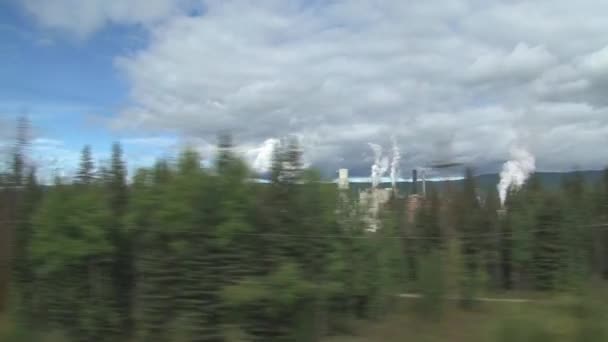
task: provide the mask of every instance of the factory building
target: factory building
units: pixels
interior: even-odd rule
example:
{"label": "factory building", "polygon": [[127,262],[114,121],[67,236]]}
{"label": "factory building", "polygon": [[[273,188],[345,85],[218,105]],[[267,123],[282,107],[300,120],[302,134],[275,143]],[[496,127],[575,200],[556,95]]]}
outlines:
{"label": "factory building", "polygon": [[[383,207],[386,205],[393,196],[401,201],[405,207],[407,212],[409,222],[412,223],[416,212],[422,203],[423,195],[418,194],[417,189],[417,171],[414,170],[412,176],[412,186],[409,195],[405,198],[401,197],[394,182],[392,187],[384,188],[372,184],[368,189],[358,190],[358,205],[367,212],[366,220],[368,223],[368,231],[375,231],[379,228],[380,222],[379,216]],[[338,177],[336,181],[338,189],[342,191],[350,190],[348,169],[338,169]]]}

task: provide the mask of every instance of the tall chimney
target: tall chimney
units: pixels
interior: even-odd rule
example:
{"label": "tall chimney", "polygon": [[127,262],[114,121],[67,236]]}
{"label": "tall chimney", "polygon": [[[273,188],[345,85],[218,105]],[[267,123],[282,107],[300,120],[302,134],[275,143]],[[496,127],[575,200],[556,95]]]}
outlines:
{"label": "tall chimney", "polygon": [[338,188],[342,190],[345,190],[349,188],[349,187],[348,169],[343,168],[338,170]]}
{"label": "tall chimney", "polygon": [[414,169],[412,171],[412,194],[417,194],[417,171],[418,170]]}

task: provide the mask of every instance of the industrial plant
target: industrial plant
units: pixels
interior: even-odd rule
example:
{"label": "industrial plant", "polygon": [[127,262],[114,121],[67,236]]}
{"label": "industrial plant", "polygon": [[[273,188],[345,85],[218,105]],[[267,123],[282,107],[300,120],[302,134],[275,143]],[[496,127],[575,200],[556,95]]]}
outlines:
{"label": "industrial plant", "polygon": [[[384,206],[393,198],[404,203],[409,223],[413,222],[417,210],[427,195],[428,172],[435,170],[440,170],[464,166],[462,162],[446,161],[438,161],[430,163],[422,167],[412,169],[410,179],[399,179],[400,161],[401,157],[399,148],[393,140],[392,154],[390,163],[387,156],[382,157],[382,148],[379,144],[368,143],[374,154],[374,162],[371,167],[371,173],[369,181],[369,187],[355,189],[355,196],[358,205],[362,210],[367,212],[368,231],[376,231],[380,225],[379,216]],[[522,147],[512,147],[511,152],[511,159],[505,162],[500,173],[500,180],[496,186],[500,201],[500,208],[497,213],[501,217],[506,211],[505,200],[509,191],[518,190],[536,169],[535,157]],[[350,186],[349,169],[342,168],[337,171],[338,177],[335,181],[340,191],[353,191]],[[389,183],[383,177],[390,165],[390,187],[384,186]],[[409,187],[402,187],[400,192],[399,183],[409,183]],[[462,179],[458,177],[443,179],[444,180]],[[482,197],[477,195],[480,202]]]}

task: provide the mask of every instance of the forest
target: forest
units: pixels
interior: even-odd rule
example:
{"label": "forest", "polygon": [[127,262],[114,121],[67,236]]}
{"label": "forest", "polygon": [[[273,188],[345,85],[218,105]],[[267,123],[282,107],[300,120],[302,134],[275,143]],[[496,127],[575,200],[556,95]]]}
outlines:
{"label": "forest", "polygon": [[[362,326],[382,324],[398,317],[397,329],[415,329],[401,333],[412,340],[429,341],[450,323],[469,329],[492,325],[487,334],[461,340],[498,341],[608,341],[605,283],[608,276],[608,170],[602,180],[591,183],[575,172],[556,188],[544,188],[533,174],[523,187],[511,190],[502,209],[496,191],[481,191],[475,181],[474,170],[466,169],[464,183],[438,191],[431,186],[413,215],[406,208],[407,194],[394,194],[381,212],[379,230],[368,231],[365,209],[358,204],[356,193],[339,191],[334,184],[324,182],[316,170],[303,167],[297,139],[286,139],[275,148],[269,184],[256,182],[246,163],[234,151],[231,135],[219,135],[213,166],[202,167],[201,156],[193,149],[185,149],[173,158],[162,159],[129,175],[120,142],[111,146],[111,159],[107,165],[95,165],[94,150],[83,146],[79,168],[72,179],[56,177],[52,184],[41,184],[28,150],[28,123],[22,119],[0,178],[0,218],[2,270],[0,282],[0,340],[5,341],[349,341],[404,340],[394,337],[358,337]],[[487,302],[484,298],[526,299],[509,310]],[[416,328],[427,329],[427,335],[415,335]],[[459,323],[453,317],[469,317]]]}

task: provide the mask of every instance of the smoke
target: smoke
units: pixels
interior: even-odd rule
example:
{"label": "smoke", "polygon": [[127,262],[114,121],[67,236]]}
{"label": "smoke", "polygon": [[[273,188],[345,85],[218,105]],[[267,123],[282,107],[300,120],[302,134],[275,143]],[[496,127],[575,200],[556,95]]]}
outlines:
{"label": "smoke", "polygon": [[388,157],[382,157],[382,148],[380,145],[372,143],[368,143],[370,147],[374,153],[374,163],[371,168],[371,174],[372,186],[375,187],[380,183],[382,177],[388,168]]}
{"label": "smoke", "polygon": [[507,192],[512,188],[516,189],[521,187],[529,177],[529,175],[535,171],[535,157],[526,150],[522,148],[515,147],[510,150],[511,158],[512,159],[503,164],[502,170],[500,173],[500,180],[497,186],[502,207],[503,206],[506,198]]}
{"label": "smoke", "polygon": [[393,153],[392,157],[391,166],[391,172],[390,172],[392,187],[395,188],[396,186],[396,182],[399,175],[399,171],[400,153],[399,147],[398,147],[395,139],[393,139],[392,153]]}
{"label": "smoke", "polygon": [[279,143],[279,139],[271,138],[266,140],[265,140],[261,146],[251,151],[257,154],[255,158],[252,163],[253,169],[261,173],[268,172],[271,166],[273,154],[275,149]]}

